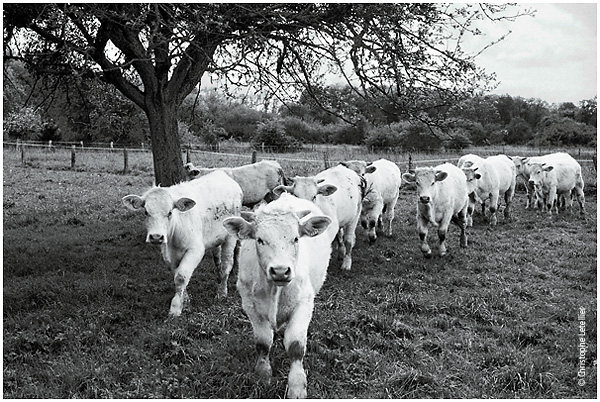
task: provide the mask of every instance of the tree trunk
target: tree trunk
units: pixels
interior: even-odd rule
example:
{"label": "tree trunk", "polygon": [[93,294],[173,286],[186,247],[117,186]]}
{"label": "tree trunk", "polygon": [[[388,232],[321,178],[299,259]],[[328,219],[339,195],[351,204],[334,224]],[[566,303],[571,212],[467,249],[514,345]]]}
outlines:
{"label": "tree trunk", "polygon": [[155,105],[147,105],[146,113],[148,118],[152,144],[152,148],[155,176],[155,183],[164,187],[170,186],[178,183],[184,180],[183,162],[177,124],[177,106],[163,104]]}

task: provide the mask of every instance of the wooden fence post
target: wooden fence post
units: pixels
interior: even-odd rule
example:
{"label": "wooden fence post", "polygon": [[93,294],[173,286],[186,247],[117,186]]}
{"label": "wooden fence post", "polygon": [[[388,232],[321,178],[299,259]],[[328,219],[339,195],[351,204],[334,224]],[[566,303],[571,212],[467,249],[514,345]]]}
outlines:
{"label": "wooden fence post", "polygon": [[123,148],[124,164],[123,173],[127,173],[129,171],[128,164],[128,152],[127,148]]}
{"label": "wooden fence post", "polygon": [[24,166],[25,166],[25,155],[24,144],[21,143],[20,145],[18,142],[18,148],[20,148],[21,160],[21,165]]}
{"label": "wooden fence post", "polygon": [[412,155],[413,154],[409,153],[408,164],[408,170],[409,172],[413,171],[413,168]]}
{"label": "wooden fence post", "polygon": [[186,153],[186,163],[190,163],[191,161],[190,149],[188,146]]}
{"label": "wooden fence post", "polygon": [[256,163],[257,155],[256,149],[252,151],[252,156],[251,163]]}
{"label": "wooden fence post", "polygon": [[328,169],[330,167],[329,154],[327,149],[325,152],[324,150],[324,165],[325,169]]}
{"label": "wooden fence post", "polygon": [[75,149],[76,149],[75,145],[72,145],[71,154],[71,168],[72,170],[75,166],[76,160],[76,153]]}

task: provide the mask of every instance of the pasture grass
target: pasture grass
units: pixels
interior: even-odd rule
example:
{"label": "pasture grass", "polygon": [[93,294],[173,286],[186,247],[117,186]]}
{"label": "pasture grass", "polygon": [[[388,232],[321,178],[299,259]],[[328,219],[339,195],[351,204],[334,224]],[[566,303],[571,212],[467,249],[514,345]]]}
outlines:
{"label": "pasture grass", "polygon": [[[373,246],[359,227],[351,272],[341,272],[339,260],[332,258],[326,283],[318,296],[310,328],[305,363],[310,398],[596,398],[597,358],[597,200],[594,181],[586,190],[587,218],[580,218],[578,209],[553,217],[524,209],[525,194],[520,190],[515,198],[513,223],[499,217],[499,224],[491,229],[478,215],[469,231],[469,248],[460,249],[457,228],[450,227],[447,257],[425,260],[419,251],[416,231],[414,189],[402,188],[391,239],[381,236]],[[41,157],[23,168],[13,151],[4,150],[3,182],[3,372],[4,398],[284,398],[289,363],[278,335],[271,356],[274,380],[270,386],[258,383],[252,372],[256,356],[250,323],[243,313],[235,285],[237,270],[231,273],[228,300],[214,302],[218,275],[210,257],[200,264],[189,285],[191,300],[178,320],[166,318],[173,291],[172,278],[156,249],[144,244],[143,214],[132,213],[120,205],[122,196],[141,193],[153,183],[152,171],[142,164],[127,176],[95,159],[74,172]],[[586,386],[578,386],[579,348],[577,315],[580,307],[586,308]],[[322,165],[295,164],[295,174],[315,174]],[[435,252],[437,240],[430,240]]]}

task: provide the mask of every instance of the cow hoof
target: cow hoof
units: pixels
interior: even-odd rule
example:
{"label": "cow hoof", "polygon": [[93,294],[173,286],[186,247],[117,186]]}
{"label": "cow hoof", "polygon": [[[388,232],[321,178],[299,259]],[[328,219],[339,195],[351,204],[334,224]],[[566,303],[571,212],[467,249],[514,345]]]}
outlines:
{"label": "cow hoof", "polygon": [[424,253],[424,257],[427,259],[431,259],[432,257],[432,252],[428,252],[430,253]]}
{"label": "cow hoof", "polygon": [[260,381],[267,385],[270,385],[272,380],[272,370],[270,364],[266,361],[260,361],[256,363],[255,372],[258,377]]}

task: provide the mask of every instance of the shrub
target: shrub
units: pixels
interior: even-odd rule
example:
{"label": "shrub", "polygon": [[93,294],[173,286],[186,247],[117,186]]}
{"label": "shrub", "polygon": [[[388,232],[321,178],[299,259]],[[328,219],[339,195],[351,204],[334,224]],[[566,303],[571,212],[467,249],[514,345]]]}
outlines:
{"label": "shrub", "polygon": [[4,121],[3,128],[3,135],[5,138],[29,140],[36,140],[41,132],[42,124],[40,115],[31,107],[25,107],[9,114]]}
{"label": "shrub", "polygon": [[301,149],[301,143],[293,137],[286,135],[284,126],[280,120],[273,119],[262,123],[258,123],[257,131],[252,141],[252,147],[258,150],[264,148],[265,151],[274,152],[293,152]]}
{"label": "shrub", "polygon": [[371,129],[367,134],[364,143],[370,149],[375,151],[388,150],[391,148],[401,147],[402,143],[402,134],[391,126],[381,126]]}
{"label": "shrub", "polygon": [[469,134],[467,130],[463,128],[458,128],[450,131],[449,136],[450,138],[446,139],[443,144],[446,149],[461,150],[466,148],[471,145],[471,141],[469,138]]}

